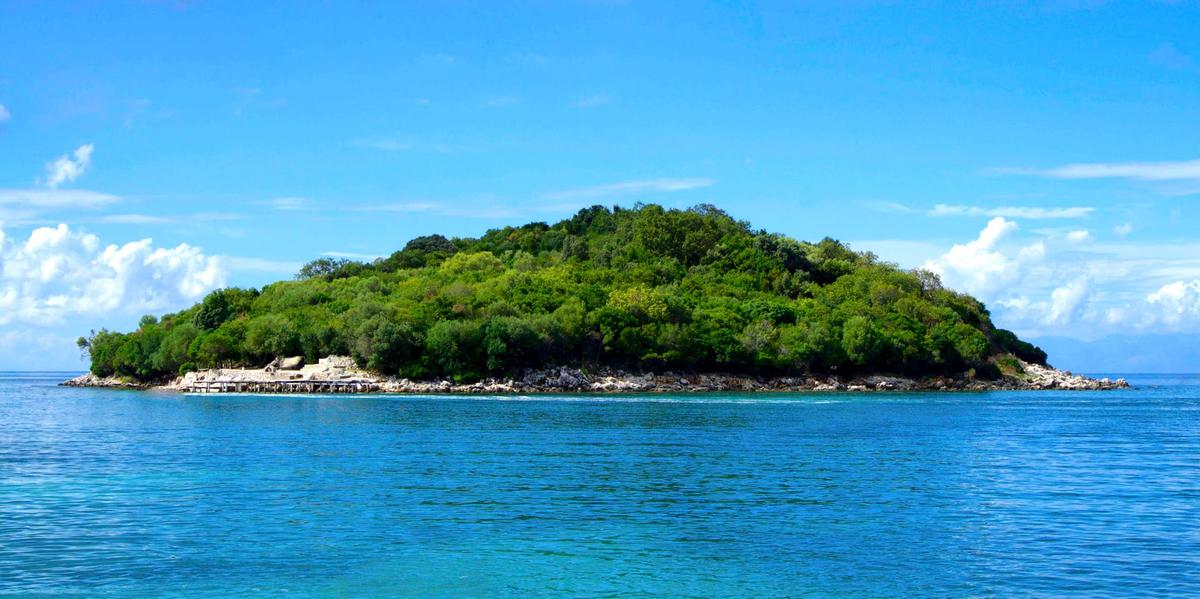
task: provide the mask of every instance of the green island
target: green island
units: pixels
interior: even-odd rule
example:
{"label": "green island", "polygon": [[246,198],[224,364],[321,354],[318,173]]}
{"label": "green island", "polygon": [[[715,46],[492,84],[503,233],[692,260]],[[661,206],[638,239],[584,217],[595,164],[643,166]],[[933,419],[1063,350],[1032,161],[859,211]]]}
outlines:
{"label": "green island", "polygon": [[190,371],[226,367],[260,367],[281,356],[302,356],[311,363],[325,356],[351,355],[359,367],[382,375],[464,382],[554,367],[784,376],[892,374],[905,377],[960,376],[989,380],[1019,373],[1023,363],[1045,365],[1046,353],[993,324],[985,306],[970,296],[944,288],[933,272],[904,270],[828,238],[812,244],[756,229],[709,204],[681,210],[639,204],[632,208],[593,206],[555,224],[537,223],[491,230],[478,238],[417,237],[392,255],[368,263],[324,258],[306,264],[294,280],[276,282],[259,289],[226,288],[212,292],[199,303],[178,313],[143,317],[135,332],[96,331],[77,342],[89,356],[92,375],[159,384]]}

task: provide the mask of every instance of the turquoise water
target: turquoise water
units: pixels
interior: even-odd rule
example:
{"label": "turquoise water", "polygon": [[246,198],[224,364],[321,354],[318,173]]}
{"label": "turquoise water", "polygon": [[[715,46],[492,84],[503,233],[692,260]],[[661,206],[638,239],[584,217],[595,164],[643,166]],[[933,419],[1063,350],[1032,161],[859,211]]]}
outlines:
{"label": "turquoise water", "polygon": [[118,596],[645,596],[1200,596],[1200,378],[1132,376],[1136,390],[1101,393],[1025,392],[1020,393],[493,398],[354,396],[199,396],[57,388],[64,375],[0,374],[0,594]]}

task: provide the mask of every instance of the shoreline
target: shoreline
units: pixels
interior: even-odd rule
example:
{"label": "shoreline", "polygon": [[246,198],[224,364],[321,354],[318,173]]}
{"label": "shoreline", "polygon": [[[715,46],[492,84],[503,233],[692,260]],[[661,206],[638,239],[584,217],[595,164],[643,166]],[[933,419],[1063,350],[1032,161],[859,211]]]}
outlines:
{"label": "shoreline", "polygon": [[414,380],[397,377],[386,377],[358,368],[348,357],[323,358],[315,365],[280,368],[274,363],[263,369],[214,369],[190,372],[165,384],[149,384],[112,377],[98,377],[90,373],[62,382],[61,386],[200,393],[343,394],[538,394],[571,393],[604,395],[617,393],[796,392],[979,391],[1056,390],[1110,390],[1130,387],[1125,380],[1096,379],[1021,361],[1022,373],[994,380],[977,379],[966,376],[937,376],[917,378],[887,375],[874,375],[850,377],[820,376],[762,377],[722,373],[631,373],[619,370],[602,370],[595,373],[564,367],[532,371],[519,378],[488,378],[474,383],[455,383],[449,380]]}

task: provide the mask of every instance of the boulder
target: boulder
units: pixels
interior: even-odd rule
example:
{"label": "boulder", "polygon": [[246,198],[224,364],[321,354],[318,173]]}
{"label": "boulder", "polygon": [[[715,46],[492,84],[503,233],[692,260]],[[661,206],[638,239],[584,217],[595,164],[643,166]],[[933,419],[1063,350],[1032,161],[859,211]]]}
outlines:
{"label": "boulder", "polygon": [[278,368],[282,370],[298,370],[304,366],[304,358],[300,356],[291,357],[278,359]]}

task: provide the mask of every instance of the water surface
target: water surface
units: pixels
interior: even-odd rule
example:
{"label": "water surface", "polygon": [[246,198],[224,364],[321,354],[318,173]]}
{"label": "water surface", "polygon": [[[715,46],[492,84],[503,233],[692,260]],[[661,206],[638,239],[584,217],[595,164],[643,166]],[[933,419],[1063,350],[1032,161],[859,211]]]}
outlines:
{"label": "water surface", "polygon": [[1129,391],[579,397],[201,396],[54,387],[64,374],[0,373],[0,594],[147,596],[475,596],[552,594],[583,596],[962,596],[967,595],[1200,596],[1200,379],[1189,376],[1130,377],[1139,388]]}

